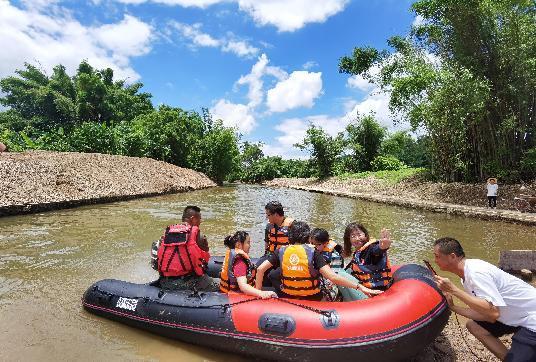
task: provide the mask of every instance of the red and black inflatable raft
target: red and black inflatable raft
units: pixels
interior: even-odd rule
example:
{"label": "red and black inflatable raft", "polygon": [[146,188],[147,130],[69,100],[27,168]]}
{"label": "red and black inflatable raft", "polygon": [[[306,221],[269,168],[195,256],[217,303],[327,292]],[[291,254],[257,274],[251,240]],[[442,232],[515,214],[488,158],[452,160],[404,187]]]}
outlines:
{"label": "red and black inflatable raft", "polygon": [[171,338],[186,342],[263,359],[297,361],[328,361],[336,359],[361,361],[399,361],[408,359],[421,351],[437,337],[447,323],[450,313],[446,301],[438,291],[428,270],[420,265],[408,264],[398,268],[394,274],[394,282],[390,289],[383,294],[367,300],[351,302],[320,302],[276,299],[260,300],[240,294],[198,293],[189,291],[167,292],[149,284],[135,284],[117,280],[103,280],[94,284],[85,292],[82,302],[85,309],[93,313]]}

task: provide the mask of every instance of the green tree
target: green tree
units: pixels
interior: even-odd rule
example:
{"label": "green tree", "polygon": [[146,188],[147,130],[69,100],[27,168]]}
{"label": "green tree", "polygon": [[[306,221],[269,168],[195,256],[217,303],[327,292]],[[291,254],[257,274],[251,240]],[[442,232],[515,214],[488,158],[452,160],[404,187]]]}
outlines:
{"label": "green tree", "polygon": [[[392,37],[388,42],[394,53],[367,48],[356,48],[351,57],[342,57],[338,66],[341,72],[361,75],[391,92],[390,109],[408,118],[414,128],[423,127],[429,136],[433,172],[445,180],[477,180],[491,174],[514,178],[519,174],[520,161],[527,150],[535,146],[534,134],[536,130],[534,99],[536,86],[536,44],[533,40],[536,36],[536,8],[533,1],[519,0],[417,0],[411,8],[423,19],[422,25],[415,26],[407,37]],[[381,72],[371,72],[372,67],[379,67]]]}
{"label": "green tree", "polygon": [[396,131],[385,138],[382,143],[380,149],[381,149],[380,153],[383,155],[392,155],[405,164],[411,167],[424,167],[429,166],[429,158],[425,157],[428,151],[424,142],[418,140],[422,138],[416,139],[410,135],[407,131]]}
{"label": "green tree", "polygon": [[193,143],[194,147],[190,157],[190,163],[195,169],[204,173],[220,185],[226,180],[228,176],[234,173],[239,166],[240,159],[239,158],[240,154],[238,146],[238,136],[232,128],[224,127],[221,121],[219,120],[210,125],[207,132],[202,139],[199,139],[197,143]]}
{"label": "green tree", "polygon": [[361,171],[367,171],[371,170],[371,163],[379,153],[381,143],[386,134],[386,129],[380,126],[373,116],[369,115],[359,119],[358,119],[356,123],[349,124],[346,128],[348,134],[347,139],[347,146],[351,151],[354,161],[354,172]]}
{"label": "green tree", "polygon": [[344,144],[343,136],[341,133],[335,137],[330,136],[322,129],[313,125],[311,125],[307,130],[305,138],[301,144],[296,144],[295,147],[309,151],[311,155],[311,161],[316,169],[317,176],[321,178],[325,178],[333,175],[333,168],[337,159],[341,154]]}

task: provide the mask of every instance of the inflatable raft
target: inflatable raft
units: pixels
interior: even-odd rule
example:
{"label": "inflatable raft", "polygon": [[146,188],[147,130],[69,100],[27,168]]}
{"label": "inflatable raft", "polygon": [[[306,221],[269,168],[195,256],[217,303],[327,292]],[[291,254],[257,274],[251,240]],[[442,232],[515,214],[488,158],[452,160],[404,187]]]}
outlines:
{"label": "inflatable raft", "polygon": [[[388,291],[371,299],[352,302],[320,302],[284,299],[262,300],[236,293],[227,294],[184,291],[168,292],[150,284],[137,284],[116,280],[102,280],[91,286],[85,293],[82,300],[84,308],[92,313],[167,337],[228,352],[273,360],[302,361],[330,361],[335,359],[363,361],[394,361],[405,360],[417,354],[436,338],[447,323],[450,313],[447,303],[436,287],[430,272],[422,266],[410,264],[399,267],[394,274],[394,283]],[[211,269],[217,268],[219,263],[212,262]]]}

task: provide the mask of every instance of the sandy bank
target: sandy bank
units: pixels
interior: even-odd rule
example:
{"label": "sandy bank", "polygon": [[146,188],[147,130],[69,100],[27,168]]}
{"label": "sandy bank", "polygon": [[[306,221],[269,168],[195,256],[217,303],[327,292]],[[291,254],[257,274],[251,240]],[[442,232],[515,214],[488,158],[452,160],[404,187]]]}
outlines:
{"label": "sandy bank", "polygon": [[515,210],[514,199],[520,193],[536,195],[536,183],[522,185],[524,189],[520,191],[521,185],[499,185],[499,190],[496,209],[488,209],[485,184],[441,183],[424,182],[416,179],[410,179],[394,184],[372,177],[364,179],[341,179],[334,177],[322,181],[315,179],[274,179],[265,185],[276,187],[287,187],[309,191],[318,192],[407,207],[423,209],[485,219],[495,219],[532,225],[536,225],[536,213],[522,213]]}
{"label": "sandy bank", "polygon": [[32,151],[20,153],[0,153],[0,216],[63,208],[87,204],[125,200],[134,198],[181,192],[216,186],[208,177],[201,173],[152,159],[88,153],[67,153],[43,151]]}

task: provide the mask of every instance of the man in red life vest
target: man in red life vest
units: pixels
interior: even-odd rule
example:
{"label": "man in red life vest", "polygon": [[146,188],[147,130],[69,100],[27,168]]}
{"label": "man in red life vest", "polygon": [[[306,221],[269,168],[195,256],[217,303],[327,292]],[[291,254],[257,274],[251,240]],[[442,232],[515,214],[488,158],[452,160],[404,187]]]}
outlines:
{"label": "man in red life vest", "polygon": [[187,206],[184,210],[182,218],[182,223],[168,226],[164,234],[159,241],[157,257],[157,268],[160,275],[160,285],[162,289],[179,290],[219,291],[219,284],[205,273],[207,264],[210,257],[208,243],[205,237],[202,237],[199,228],[201,221],[201,215],[200,208],[196,206]]}

